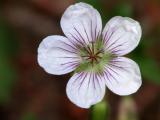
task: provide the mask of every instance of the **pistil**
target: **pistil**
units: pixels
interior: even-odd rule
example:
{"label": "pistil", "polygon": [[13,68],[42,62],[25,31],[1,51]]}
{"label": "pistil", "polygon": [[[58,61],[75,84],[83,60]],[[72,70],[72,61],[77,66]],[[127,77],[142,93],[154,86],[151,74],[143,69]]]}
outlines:
{"label": "pistil", "polygon": [[109,61],[110,57],[111,57],[109,53],[104,51],[103,41],[100,39],[94,42],[91,42],[89,45],[85,46],[82,48],[80,48],[80,56],[82,59],[81,63],[80,64],[75,71],[77,72],[84,71],[92,71],[96,73],[97,72],[102,72],[104,68],[104,65]]}
{"label": "pistil", "polygon": [[[81,58],[82,56],[85,60],[89,60],[91,63],[93,67],[95,62],[98,64],[98,63],[101,58],[100,54],[102,54],[103,50],[102,49],[98,50],[94,47],[96,45],[92,42],[93,43],[89,46],[87,46],[87,51],[86,49],[87,55],[82,55]],[[96,53],[94,52],[97,51]],[[96,50],[95,51],[95,49],[96,49]]]}

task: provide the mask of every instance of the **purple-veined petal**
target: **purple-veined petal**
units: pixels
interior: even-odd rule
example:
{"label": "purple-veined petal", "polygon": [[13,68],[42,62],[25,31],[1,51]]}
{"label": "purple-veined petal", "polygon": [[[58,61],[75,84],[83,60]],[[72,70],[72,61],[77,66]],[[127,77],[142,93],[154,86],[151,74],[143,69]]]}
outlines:
{"label": "purple-veined petal", "polygon": [[73,5],[72,5],[66,9],[66,10],[63,15],[61,19],[61,27],[64,33],[67,37],[75,42],[76,42],[81,45],[85,45],[95,40],[100,36],[102,28],[102,24],[101,17],[98,11],[91,6],[91,5],[84,3],[77,3]]}
{"label": "purple-veined petal", "polygon": [[77,54],[77,50],[75,46],[70,43],[68,39],[62,36],[53,35],[53,36],[46,37],[40,44],[38,50],[38,62],[41,67],[44,68],[45,71],[51,74],[59,75],[68,73],[74,70],[79,64],[80,59],[78,55]]}
{"label": "purple-veined petal", "polygon": [[130,52],[137,47],[138,44],[140,40],[141,36],[142,33],[140,24],[136,21],[130,18],[126,17],[117,16],[115,17],[114,17],[110,20],[109,21],[106,25],[103,31],[102,36],[103,34],[103,39],[105,42],[105,46],[108,51],[118,56],[121,56],[126,54]]}
{"label": "purple-veined petal", "polygon": [[116,58],[115,58],[106,65],[104,75],[107,87],[113,92],[119,95],[129,95],[136,92],[140,87],[142,83],[141,76],[140,72],[139,67],[135,62],[130,59],[123,57],[118,57]]}
{"label": "purple-veined petal", "polygon": [[82,73],[76,73],[72,76],[67,85],[66,92],[68,97],[73,103],[82,108],[89,108],[90,106],[95,104],[101,101],[103,98],[105,94],[105,81],[101,79],[101,75],[100,75],[93,73],[89,72],[91,73],[80,72]]}

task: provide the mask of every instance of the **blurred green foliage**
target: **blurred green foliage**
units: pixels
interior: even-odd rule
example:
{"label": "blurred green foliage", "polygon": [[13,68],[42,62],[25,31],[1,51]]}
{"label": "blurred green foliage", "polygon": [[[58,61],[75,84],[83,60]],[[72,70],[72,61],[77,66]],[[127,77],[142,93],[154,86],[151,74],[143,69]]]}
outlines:
{"label": "blurred green foliage", "polygon": [[137,59],[137,61],[140,66],[142,75],[146,78],[148,78],[146,79],[154,82],[158,84],[160,84],[160,69],[157,65],[156,61],[154,61],[154,60],[150,58],[145,58],[147,59],[144,58],[143,60],[139,60],[139,62]]}
{"label": "blurred green foliage", "polygon": [[108,116],[110,109],[109,111],[109,107],[106,101],[103,101],[91,107],[91,120],[109,120],[108,118],[109,114]]}
{"label": "blurred green foliage", "polygon": [[0,104],[2,104],[8,102],[9,102],[10,98],[11,98],[11,94],[12,88],[16,78],[16,73],[13,67],[8,60],[9,59],[0,58]]}
{"label": "blurred green foliage", "polygon": [[36,113],[30,112],[26,112],[22,117],[20,120],[38,120],[36,115],[34,114]]}
{"label": "blurred green foliage", "polygon": [[14,56],[17,52],[18,48],[18,44],[16,40],[15,34],[14,32],[5,21],[4,19],[0,18],[0,57],[4,56],[2,57],[5,58],[3,57],[8,58],[10,58]]}
{"label": "blurred green foliage", "polygon": [[130,57],[134,59],[138,64],[140,66],[141,72],[143,77],[147,79],[144,80],[148,80],[157,84],[160,84],[160,68],[154,58],[153,58],[149,56],[145,54],[147,53],[145,53],[148,47],[148,43],[144,43],[144,41],[143,41],[144,39],[142,39],[142,43],[141,41],[139,45],[131,54]]}
{"label": "blurred green foliage", "polygon": [[120,3],[115,5],[113,9],[111,10],[114,12],[111,12],[112,16],[118,16],[116,15],[120,16],[118,15],[123,16],[132,17],[133,13],[132,15],[133,11],[132,4],[130,4],[126,2],[122,2]]}
{"label": "blurred green foliage", "polygon": [[17,46],[16,39],[15,39],[13,31],[10,29],[6,23],[1,17],[0,19],[0,104],[6,103],[10,100],[11,96],[12,88],[14,84],[16,77],[16,72],[15,68],[12,64],[11,61],[12,57],[16,54],[16,50]]}

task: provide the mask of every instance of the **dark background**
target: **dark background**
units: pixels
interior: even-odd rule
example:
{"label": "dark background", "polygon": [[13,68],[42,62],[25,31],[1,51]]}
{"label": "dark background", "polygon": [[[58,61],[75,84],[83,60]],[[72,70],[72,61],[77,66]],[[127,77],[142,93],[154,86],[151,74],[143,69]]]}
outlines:
{"label": "dark background", "polygon": [[[81,1],[85,1],[91,4],[100,11],[103,19],[104,25],[111,17],[119,15],[124,16],[128,16],[139,21],[142,27],[143,33],[141,41],[138,47],[131,54],[127,55],[139,64],[142,74],[143,80],[143,84],[139,91],[135,95],[130,96],[135,104],[133,105],[136,109],[136,120],[160,120],[160,0],[75,0],[2,0],[0,2],[0,120],[89,120],[89,110],[81,109],[72,104],[67,98],[65,90],[66,84],[70,76],[69,74],[64,76],[56,76],[47,74],[37,63],[37,48],[42,39],[47,36],[55,34],[63,35],[60,25],[60,19],[65,9],[71,4]],[[110,112],[107,116],[109,120],[120,120],[118,116],[120,112],[121,100],[125,98],[118,96],[107,90],[105,99],[108,103]]]}

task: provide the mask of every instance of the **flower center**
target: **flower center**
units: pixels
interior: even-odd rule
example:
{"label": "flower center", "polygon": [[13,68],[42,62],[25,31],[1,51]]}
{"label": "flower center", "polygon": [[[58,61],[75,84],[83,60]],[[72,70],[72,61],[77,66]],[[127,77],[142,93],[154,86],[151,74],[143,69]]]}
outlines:
{"label": "flower center", "polygon": [[85,71],[101,72],[102,72],[106,64],[110,59],[110,57],[111,57],[109,53],[107,53],[104,49],[104,45],[102,40],[101,39],[99,40],[99,39],[94,42],[92,42],[88,45],[84,47],[80,48],[80,56],[82,60],[79,66],[76,70],[76,72]]}
{"label": "flower center", "polygon": [[[103,53],[103,49],[97,50],[98,49],[93,49],[93,47],[91,51],[90,47],[88,47],[89,49],[89,51],[87,51],[87,55],[85,56],[82,55],[81,57],[85,60],[86,60],[92,64],[92,67],[95,63],[99,63],[99,62],[102,57]],[[94,52],[97,51],[96,53]]]}

